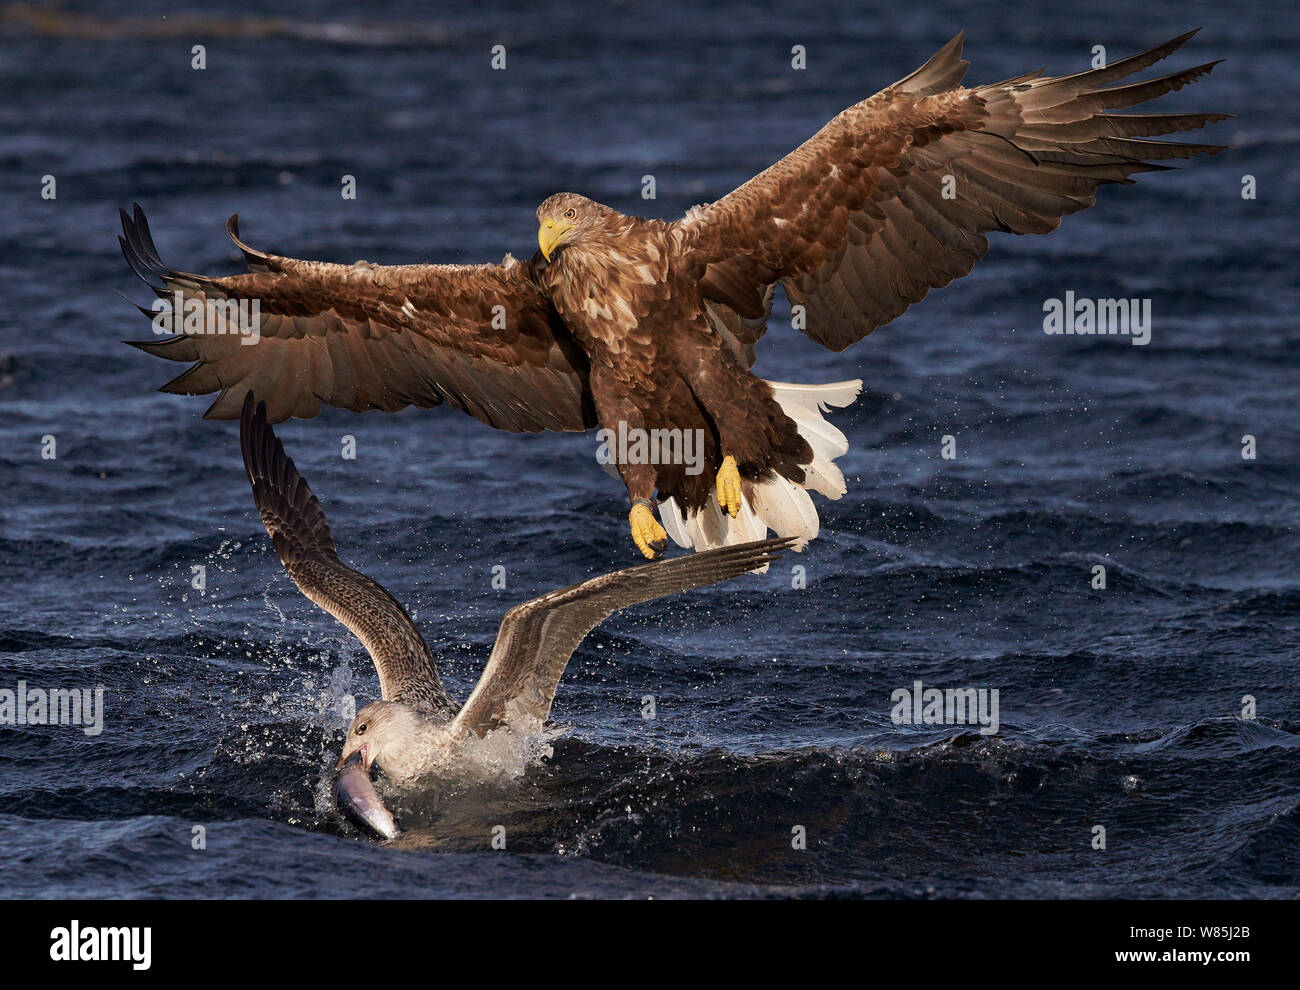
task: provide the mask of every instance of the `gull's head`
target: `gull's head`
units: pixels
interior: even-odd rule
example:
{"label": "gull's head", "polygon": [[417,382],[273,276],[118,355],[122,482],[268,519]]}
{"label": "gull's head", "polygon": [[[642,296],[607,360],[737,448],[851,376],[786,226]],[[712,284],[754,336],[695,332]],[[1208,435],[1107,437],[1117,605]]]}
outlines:
{"label": "gull's head", "polygon": [[387,701],[375,701],[361,709],[351,723],[338,764],[339,769],[355,754],[359,754],[366,772],[375,764],[384,769],[387,759],[396,763],[401,754],[420,744],[422,730],[426,728],[425,720],[412,709],[403,704]]}
{"label": "gull's head", "polygon": [[564,192],[555,194],[543,202],[536,213],[539,224],[538,238],[539,248],[548,262],[560,246],[581,240],[585,236],[604,229],[609,218],[617,215],[612,209],[575,193]]}

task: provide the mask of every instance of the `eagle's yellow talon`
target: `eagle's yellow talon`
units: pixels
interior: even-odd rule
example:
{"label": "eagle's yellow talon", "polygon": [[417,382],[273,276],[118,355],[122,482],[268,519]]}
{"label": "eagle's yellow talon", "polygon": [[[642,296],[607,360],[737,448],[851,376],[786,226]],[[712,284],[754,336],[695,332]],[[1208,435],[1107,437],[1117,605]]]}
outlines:
{"label": "eagle's yellow talon", "polygon": [[658,522],[649,506],[643,503],[634,505],[629,515],[629,520],[632,537],[637,547],[646,558],[653,559],[666,549],[668,536],[665,530]]}
{"label": "eagle's yellow talon", "polygon": [[716,495],[719,505],[726,510],[731,517],[736,517],[742,505],[741,480],[736,462],[733,456],[727,454],[716,476]]}

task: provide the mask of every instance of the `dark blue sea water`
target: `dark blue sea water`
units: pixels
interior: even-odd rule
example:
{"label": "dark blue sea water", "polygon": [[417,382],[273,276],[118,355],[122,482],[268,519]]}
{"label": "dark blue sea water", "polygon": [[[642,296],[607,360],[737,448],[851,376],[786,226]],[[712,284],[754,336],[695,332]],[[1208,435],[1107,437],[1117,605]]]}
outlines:
{"label": "dark blue sea water", "polygon": [[[306,3],[246,21],[205,7],[189,22],[168,2],[66,6],[93,16],[49,18],[11,7],[0,18],[0,148],[5,236],[0,266],[0,686],[106,687],[104,729],[0,726],[0,894],[7,896],[735,896],[845,893],[889,897],[1295,896],[1300,890],[1300,435],[1297,431],[1300,27],[1289,4],[1069,3],[607,4],[593,12],[525,2],[506,8]],[[758,373],[791,381],[866,380],[863,398],[835,420],[850,437],[847,498],[821,507],[824,533],[803,557],[805,589],[784,564],[770,574],[627,612],[600,627],[578,651],[558,692],[553,755],[509,787],[451,788],[404,812],[412,834],[382,846],[335,819],[320,785],[342,742],[341,698],[377,698],[378,682],[359,644],[298,594],[272,554],[241,471],[235,424],[202,421],[206,401],[154,392],[176,370],[120,344],[150,331],[115,289],[147,301],[117,252],[117,206],[143,203],[166,262],[209,274],[241,270],[222,223],[238,210],[247,241],[285,254],[344,262],[487,261],[534,251],[536,205],[554,190],[575,189],[622,210],[666,218],[726,192],[798,144],[835,113],[907,73],[961,28],[976,83],[1032,70],[1082,71],[1099,43],[1114,57],[1204,24],[1175,64],[1229,60],[1166,106],[1237,113],[1211,132],[1228,152],[1118,188],[1048,238],[999,238],[978,270],[842,355],[821,350],[792,330],[782,301],[760,350]],[[331,410],[279,432],[324,503],[344,557],[383,582],[414,611],[457,694],[469,693],[509,604],[633,561],[621,486],[597,469],[591,436],[507,436],[451,410],[359,415]],[[1042,301],[1067,293],[1152,300],[1152,343],[1047,336]],[[1001,732],[893,724],[891,693],[914,683],[999,689]],[[489,48],[506,45],[507,70],[491,70]],[[789,68],[794,44],[807,46],[807,70]],[[340,198],[341,176],[357,177],[356,201]],[[192,44],[206,45],[206,70],[191,69]],[[192,566],[207,568],[204,594],[189,586]],[[42,176],[57,178],[57,200],[41,199]],[[356,436],[358,458],[340,458],[343,435]],[[656,176],[657,200],[640,198],[645,174]],[[956,437],[956,459],[939,456],[942,436]],[[508,849],[488,846],[499,823]]]}

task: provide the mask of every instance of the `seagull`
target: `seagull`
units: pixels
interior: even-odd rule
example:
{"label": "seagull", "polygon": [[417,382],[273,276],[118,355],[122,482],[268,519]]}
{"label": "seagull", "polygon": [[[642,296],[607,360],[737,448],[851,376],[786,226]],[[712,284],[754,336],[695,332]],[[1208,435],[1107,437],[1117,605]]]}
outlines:
{"label": "seagull", "polygon": [[527,736],[538,734],[546,721],[563,671],[578,645],[597,624],[621,609],[765,568],[794,539],[777,538],[732,545],[607,573],[515,606],[504,617],[483,674],[463,706],[457,703],[442,683],[432,653],[407,611],[382,585],[341,562],[323,508],[268,423],[265,404],[248,393],[241,412],[241,450],[254,501],[281,563],[302,593],[348,628],[366,648],[379,676],[382,698],[366,705],[352,719],[337,767],[336,789],[342,806],[387,839],[397,833],[395,823],[370,783],[370,772],[377,767],[394,786],[410,785],[451,760],[465,744],[504,727]]}

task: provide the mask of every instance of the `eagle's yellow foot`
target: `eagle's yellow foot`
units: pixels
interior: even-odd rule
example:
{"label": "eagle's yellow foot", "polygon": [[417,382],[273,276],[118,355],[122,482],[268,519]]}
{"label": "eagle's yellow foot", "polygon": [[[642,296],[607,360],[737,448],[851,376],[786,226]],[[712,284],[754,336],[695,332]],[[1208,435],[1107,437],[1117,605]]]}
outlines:
{"label": "eagle's yellow foot", "polygon": [[668,534],[655,518],[652,509],[644,502],[639,502],[633,506],[629,516],[629,520],[632,537],[637,547],[646,558],[653,559],[667,548]]}
{"label": "eagle's yellow foot", "polygon": [[726,455],[716,477],[716,495],[719,505],[726,510],[731,517],[736,517],[742,505],[741,479],[734,456]]}

